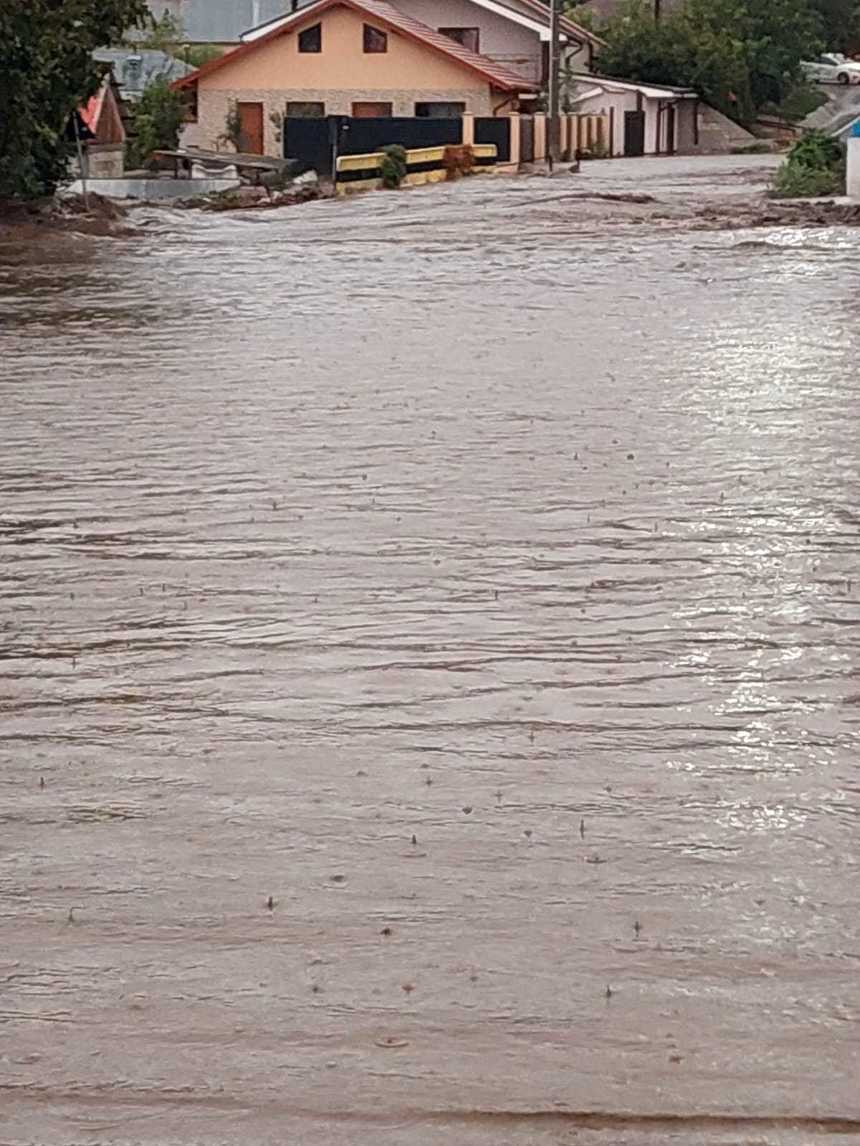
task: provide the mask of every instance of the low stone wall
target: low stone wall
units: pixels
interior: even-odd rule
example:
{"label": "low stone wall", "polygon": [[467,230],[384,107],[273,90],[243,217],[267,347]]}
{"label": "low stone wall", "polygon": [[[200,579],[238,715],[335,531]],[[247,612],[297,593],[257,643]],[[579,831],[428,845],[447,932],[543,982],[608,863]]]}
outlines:
{"label": "low stone wall", "polygon": [[698,145],[683,148],[683,153],[692,154],[718,154],[729,153],[738,148],[756,144],[756,137],[722,113],[706,104],[699,103]]}
{"label": "low stone wall", "polygon": [[[151,179],[130,178],[126,179],[87,179],[86,190],[109,199],[160,202],[206,195],[233,189],[241,182],[237,179],[212,178],[206,179]],[[68,189],[70,194],[80,195],[84,192],[84,184],[78,179]]]}

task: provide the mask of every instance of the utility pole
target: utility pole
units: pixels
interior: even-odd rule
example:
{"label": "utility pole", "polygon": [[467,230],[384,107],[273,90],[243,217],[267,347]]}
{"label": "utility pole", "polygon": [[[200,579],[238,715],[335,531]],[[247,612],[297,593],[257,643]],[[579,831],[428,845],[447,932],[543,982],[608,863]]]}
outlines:
{"label": "utility pole", "polygon": [[561,31],[560,27],[561,7],[561,0],[550,0],[550,40],[548,154],[551,167],[560,161],[560,91],[561,69]]}

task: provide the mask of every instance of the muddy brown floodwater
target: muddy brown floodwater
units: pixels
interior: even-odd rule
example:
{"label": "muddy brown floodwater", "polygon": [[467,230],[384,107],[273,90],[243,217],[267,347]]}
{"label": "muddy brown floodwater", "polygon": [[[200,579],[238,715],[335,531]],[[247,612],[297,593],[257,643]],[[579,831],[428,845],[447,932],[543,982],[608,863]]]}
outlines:
{"label": "muddy brown floodwater", "polygon": [[[487,181],[232,218],[142,211],[137,239],[82,238],[0,254],[2,747],[0,758],[0,1139],[5,1144],[294,1144],[587,1144],[855,1142],[860,1134],[860,680],[860,393],[858,389],[860,230],[706,231],[617,217],[610,227],[565,196],[566,180]],[[689,204],[703,185],[736,195],[739,160],[721,164],[606,165],[584,179]]]}

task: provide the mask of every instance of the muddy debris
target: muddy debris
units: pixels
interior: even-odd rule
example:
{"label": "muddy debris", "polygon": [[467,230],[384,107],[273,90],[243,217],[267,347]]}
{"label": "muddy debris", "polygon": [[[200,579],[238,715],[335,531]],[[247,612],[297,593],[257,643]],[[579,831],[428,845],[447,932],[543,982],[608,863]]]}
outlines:
{"label": "muddy debris", "polygon": [[69,195],[25,201],[0,200],[0,243],[13,243],[78,235],[119,237],[130,236],[137,232],[127,221],[127,208],[96,193],[89,193],[86,197]]}

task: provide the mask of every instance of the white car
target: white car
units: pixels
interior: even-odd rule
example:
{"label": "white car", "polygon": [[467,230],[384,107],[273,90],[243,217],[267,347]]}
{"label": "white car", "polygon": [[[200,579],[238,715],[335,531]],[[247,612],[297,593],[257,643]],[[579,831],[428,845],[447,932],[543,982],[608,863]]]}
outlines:
{"label": "white car", "polygon": [[807,79],[822,83],[837,83],[845,85],[860,83],[860,62],[856,62],[836,53],[830,53],[819,56],[815,61],[803,61],[801,66]]}

